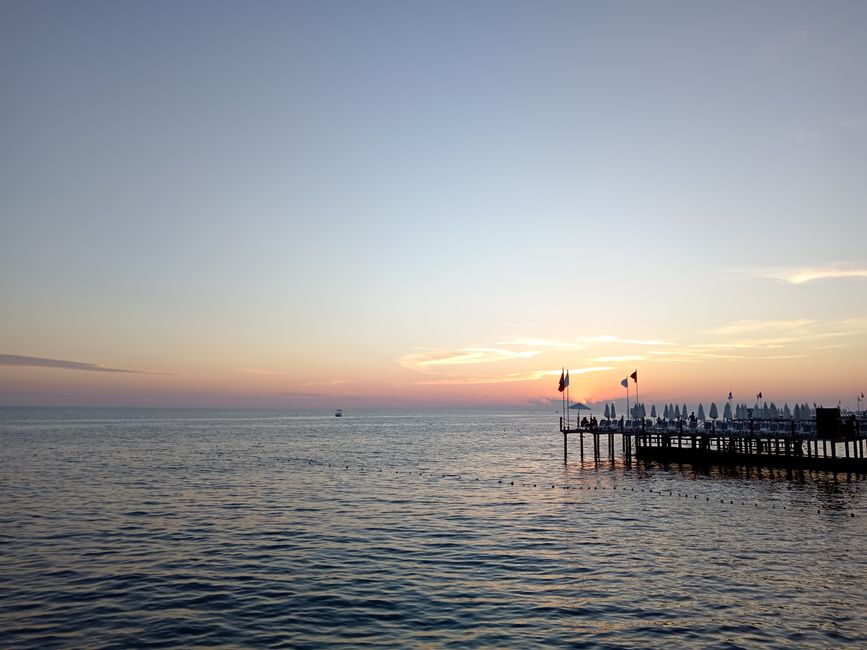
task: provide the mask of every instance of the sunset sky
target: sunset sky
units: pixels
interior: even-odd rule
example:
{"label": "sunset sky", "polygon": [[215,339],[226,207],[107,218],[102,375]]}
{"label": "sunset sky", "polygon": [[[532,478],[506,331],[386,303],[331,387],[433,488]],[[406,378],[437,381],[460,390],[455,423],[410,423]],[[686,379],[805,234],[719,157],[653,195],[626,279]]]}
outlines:
{"label": "sunset sky", "polygon": [[0,405],[148,405],[313,408],[530,405],[555,397],[561,367],[570,368],[572,399],[597,402],[625,397],[619,380],[638,368],[642,402],[724,401],[728,392],[750,403],[758,391],[778,403],[815,402],[853,407],[867,377],[867,2],[57,2],[3,0],[0,11]]}

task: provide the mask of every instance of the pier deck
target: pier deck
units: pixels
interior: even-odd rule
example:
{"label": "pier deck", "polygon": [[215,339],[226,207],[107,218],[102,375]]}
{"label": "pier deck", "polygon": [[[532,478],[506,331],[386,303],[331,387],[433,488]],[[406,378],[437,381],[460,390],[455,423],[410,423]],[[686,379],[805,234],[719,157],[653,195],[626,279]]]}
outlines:
{"label": "pier deck", "polygon": [[584,435],[592,439],[593,458],[597,461],[605,457],[614,460],[618,453],[627,462],[636,459],[711,465],[750,465],[867,473],[867,428],[862,421],[853,418],[830,430],[833,435],[824,435],[821,426],[817,432],[815,425],[799,427],[790,421],[769,423],[756,421],[728,423],[724,426],[705,428],[682,422],[656,424],[651,421],[611,422],[604,421],[594,426],[567,426],[561,418],[560,427],[563,438],[565,463],[568,457],[568,435],[578,435],[580,455],[584,459]]}

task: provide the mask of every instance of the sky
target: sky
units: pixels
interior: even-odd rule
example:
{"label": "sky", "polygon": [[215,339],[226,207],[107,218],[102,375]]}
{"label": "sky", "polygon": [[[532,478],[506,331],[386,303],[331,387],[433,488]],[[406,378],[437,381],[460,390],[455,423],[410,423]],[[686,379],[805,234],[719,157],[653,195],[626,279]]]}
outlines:
{"label": "sky", "polygon": [[752,401],[758,392],[777,402],[854,406],[867,385],[867,5],[863,2],[440,2],[0,1],[0,20],[0,405],[232,406],[333,409],[548,405],[564,367],[570,370],[570,398],[595,403],[624,399],[620,381],[637,368],[643,402]]}

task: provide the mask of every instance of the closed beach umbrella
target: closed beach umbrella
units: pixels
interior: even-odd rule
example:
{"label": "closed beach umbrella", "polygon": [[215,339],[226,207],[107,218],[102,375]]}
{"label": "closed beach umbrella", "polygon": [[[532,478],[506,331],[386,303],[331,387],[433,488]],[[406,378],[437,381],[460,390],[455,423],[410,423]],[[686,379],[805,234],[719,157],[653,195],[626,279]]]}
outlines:
{"label": "closed beach umbrella", "polygon": [[679,420],[681,416],[681,414],[679,406],[675,406],[675,410],[674,415],[675,419]]}
{"label": "closed beach umbrella", "polygon": [[724,409],[723,418],[724,420],[729,421],[733,419],[732,416],[732,412],[731,407],[729,402],[726,402]]}
{"label": "closed beach umbrella", "polygon": [[698,414],[697,416],[698,420],[703,421],[705,420],[705,413],[703,407],[704,406],[700,403],[698,407]]}
{"label": "closed beach umbrella", "polygon": [[653,404],[651,410],[651,418],[657,419],[657,410],[655,404]]}
{"label": "closed beach umbrella", "polygon": [[684,403],[682,407],[681,413],[683,418],[686,419],[688,416],[688,412],[687,405]]}
{"label": "closed beach umbrella", "polygon": [[785,403],[784,406],[783,410],[783,414],[784,418],[789,419],[791,418],[791,412],[789,407],[787,403]]}
{"label": "closed beach umbrella", "polygon": [[794,408],[794,410],[793,417],[794,415],[794,420],[798,421],[801,420],[801,411],[800,407],[797,403]]}
{"label": "closed beach umbrella", "polygon": [[611,403],[611,405],[610,414],[612,419],[616,418],[616,414],[615,407],[614,403]]}
{"label": "closed beach umbrella", "polygon": [[718,410],[716,405],[715,402],[712,402],[709,412],[709,416],[712,420],[716,420],[719,416],[718,415]]}
{"label": "closed beach umbrella", "polygon": [[610,419],[610,407],[608,403],[606,403],[604,411],[604,416],[606,419]]}
{"label": "closed beach umbrella", "polygon": [[663,418],[667,421],[670,417],[668,405],[666,404],[664,407]]}

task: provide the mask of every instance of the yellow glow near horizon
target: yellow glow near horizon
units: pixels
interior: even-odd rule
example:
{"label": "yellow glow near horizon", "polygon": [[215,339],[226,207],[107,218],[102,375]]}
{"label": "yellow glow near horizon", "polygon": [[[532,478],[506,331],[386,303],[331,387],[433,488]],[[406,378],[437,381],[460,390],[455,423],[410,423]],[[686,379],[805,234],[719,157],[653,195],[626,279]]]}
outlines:
{"label": "yellow glow near horizon", "polygon": [[[710,329],[686,343],[609,335],[519,339],[488,346],[434,349],[408,353],[390,360],[302,367],[274,363],[268,367],[223,366],[216,359],[207,365],[193,363],[182,367],[124,367],[123,363],[102,366],[59,360],[0,363],[0,384],[8,403],[26,403],[41,394],[50,403],[99,403],[99,395],[106,403],[151,404],[215,404],[313,407],[338,403],[393,406],[407,405],[539,405],[558,398],[557,384],[562,366],[569,369],[571,398],[592,403],[624,399],[620,380],[639,368],[639,394],[643,402],[721,401],[730,390],[746,401],[758,391],[779,396],[779,401],[852,401],[866,350],[867,319],[824,323],[814,318],[785,321],[736,321]],[[639,349],[641,354],[613,354]]]}

